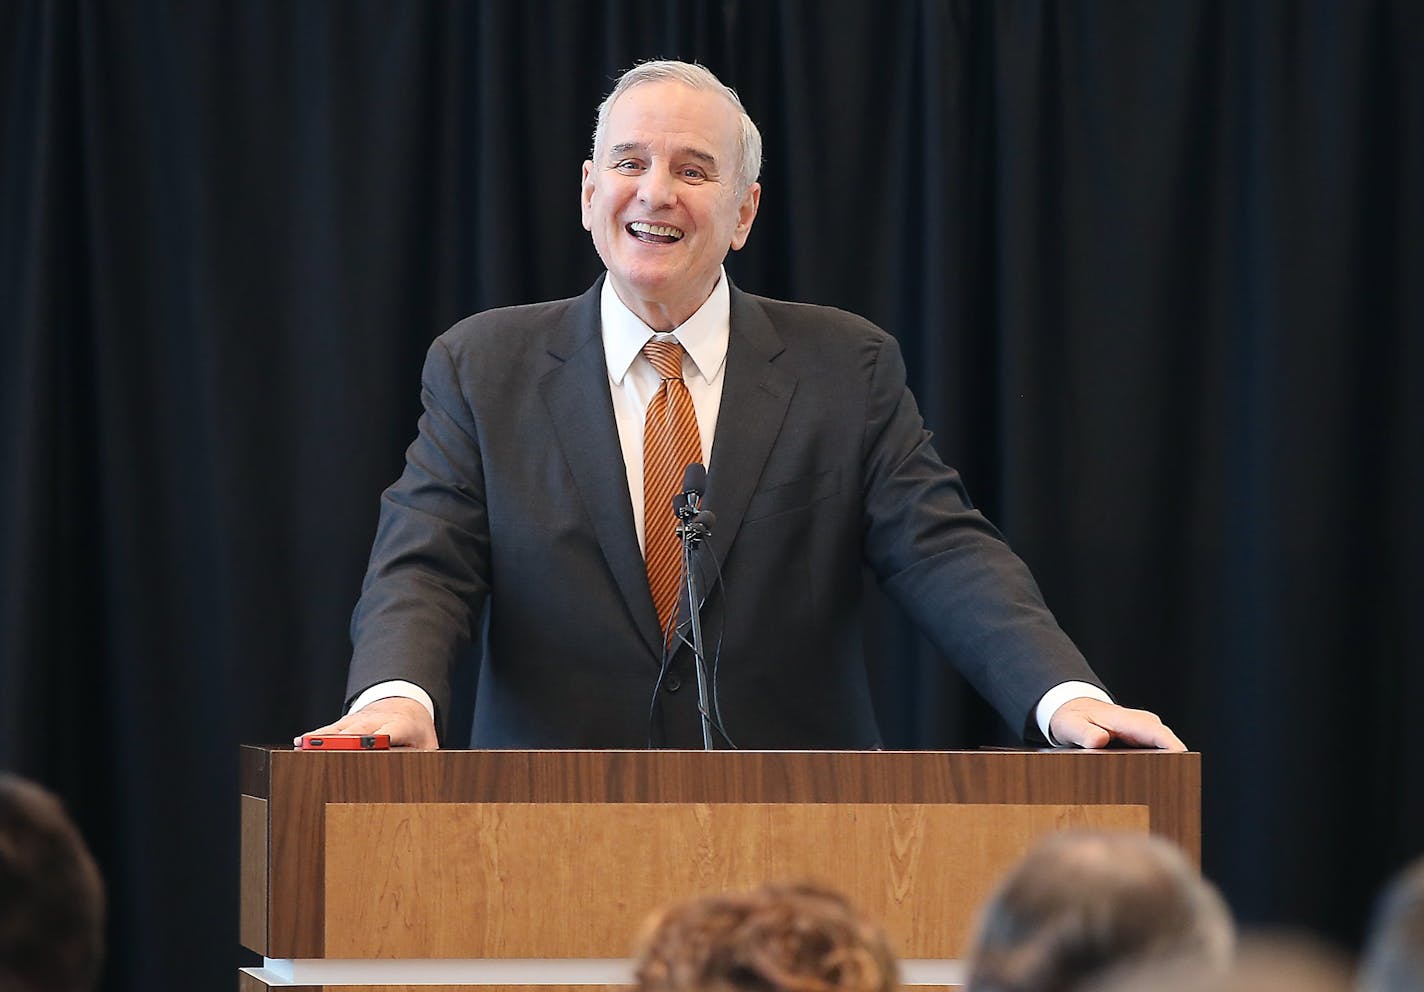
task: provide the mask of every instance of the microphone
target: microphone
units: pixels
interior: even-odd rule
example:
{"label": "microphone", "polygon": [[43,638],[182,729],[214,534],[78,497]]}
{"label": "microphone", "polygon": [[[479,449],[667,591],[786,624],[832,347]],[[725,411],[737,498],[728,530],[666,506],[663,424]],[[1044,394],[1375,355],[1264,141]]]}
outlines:
{"label": "microphone", "polygon": [[700,498],[705,492],[707,477],[707,469],[700,463],[694,462],[687,465],[684,472],[683,483],[684,490],[690,493],[694,493]]}
{"label": "microphone", "polygon": [[684,472],[682,490],[673,496],[673,506],[675,514],[680,521],[688,521],[699,511],[701,500],[705,492],[707,476],[707,471],[701,463],[694,462],[687,465]]}
{"label": "microphone", "polygon": [[689,539],[694,541],[707,539],[710,535],[711,530],[716,522],[715,514],[707,510],[698,510],[685,520],[685,526]]}

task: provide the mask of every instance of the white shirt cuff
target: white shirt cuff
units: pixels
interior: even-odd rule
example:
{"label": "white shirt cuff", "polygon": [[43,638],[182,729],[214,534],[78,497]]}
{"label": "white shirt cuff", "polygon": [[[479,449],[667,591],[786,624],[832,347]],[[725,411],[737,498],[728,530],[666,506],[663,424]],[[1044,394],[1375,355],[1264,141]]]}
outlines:
{"label": "white shirt cuff", "polygon": [[1035,713],[1036,721],[1043,736],[1054,747],[1064,746],[1053,738],[1050,727],[1052,717],[1063,704],[1074,698],[1088,697],[1108,703],[1114,702],[1110,696],[1102,689],[1095,685],[1079,681],[1068,681],[1053,687],[1038,702]]}
{"label": "white shirt cuff", "polygon": [[421,703],[430,715],[433,723],[435,719],[433,701],[427,692],[416,684],[401,680],[393,680],[376,684],[363,691],[353,702],[349,708],[348,713],[358,710],[379,699],[398,697],[408,698]]}

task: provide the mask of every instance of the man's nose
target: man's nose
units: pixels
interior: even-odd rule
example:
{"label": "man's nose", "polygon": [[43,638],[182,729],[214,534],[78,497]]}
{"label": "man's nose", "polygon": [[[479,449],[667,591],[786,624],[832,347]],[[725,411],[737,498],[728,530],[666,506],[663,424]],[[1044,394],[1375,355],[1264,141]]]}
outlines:
{"label": "man's nose", "polygon": [[676,200],[676,193],[672,179],[665,170],[658,168],[650,168],[644,175],[640,183],[639,194],[640,200],[651,209],[657,209],[671,205]]}

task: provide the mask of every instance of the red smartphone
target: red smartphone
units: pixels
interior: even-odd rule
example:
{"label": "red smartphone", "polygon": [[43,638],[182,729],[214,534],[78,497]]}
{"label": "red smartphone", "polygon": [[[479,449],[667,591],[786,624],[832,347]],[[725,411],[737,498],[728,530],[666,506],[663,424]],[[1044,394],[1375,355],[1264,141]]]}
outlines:
{"label": "red smartphone", "polygon": [[306,750],[384,750],[390,748],[390,739],[388,734],[302,734],[300,749]]}

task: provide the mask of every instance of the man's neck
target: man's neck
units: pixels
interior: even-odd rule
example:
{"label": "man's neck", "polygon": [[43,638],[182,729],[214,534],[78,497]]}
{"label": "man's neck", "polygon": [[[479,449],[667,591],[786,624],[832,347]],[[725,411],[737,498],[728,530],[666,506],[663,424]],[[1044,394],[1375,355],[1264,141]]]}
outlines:
{"label": "man's neck", "polygon": [[673,301],[643,298],[624,285],[610,273],[608,277],[613,290],[628,309],[653,331],[660,333],[670,332],[683,324],[703,306],[717,285],[715,278],[701,294]]}

